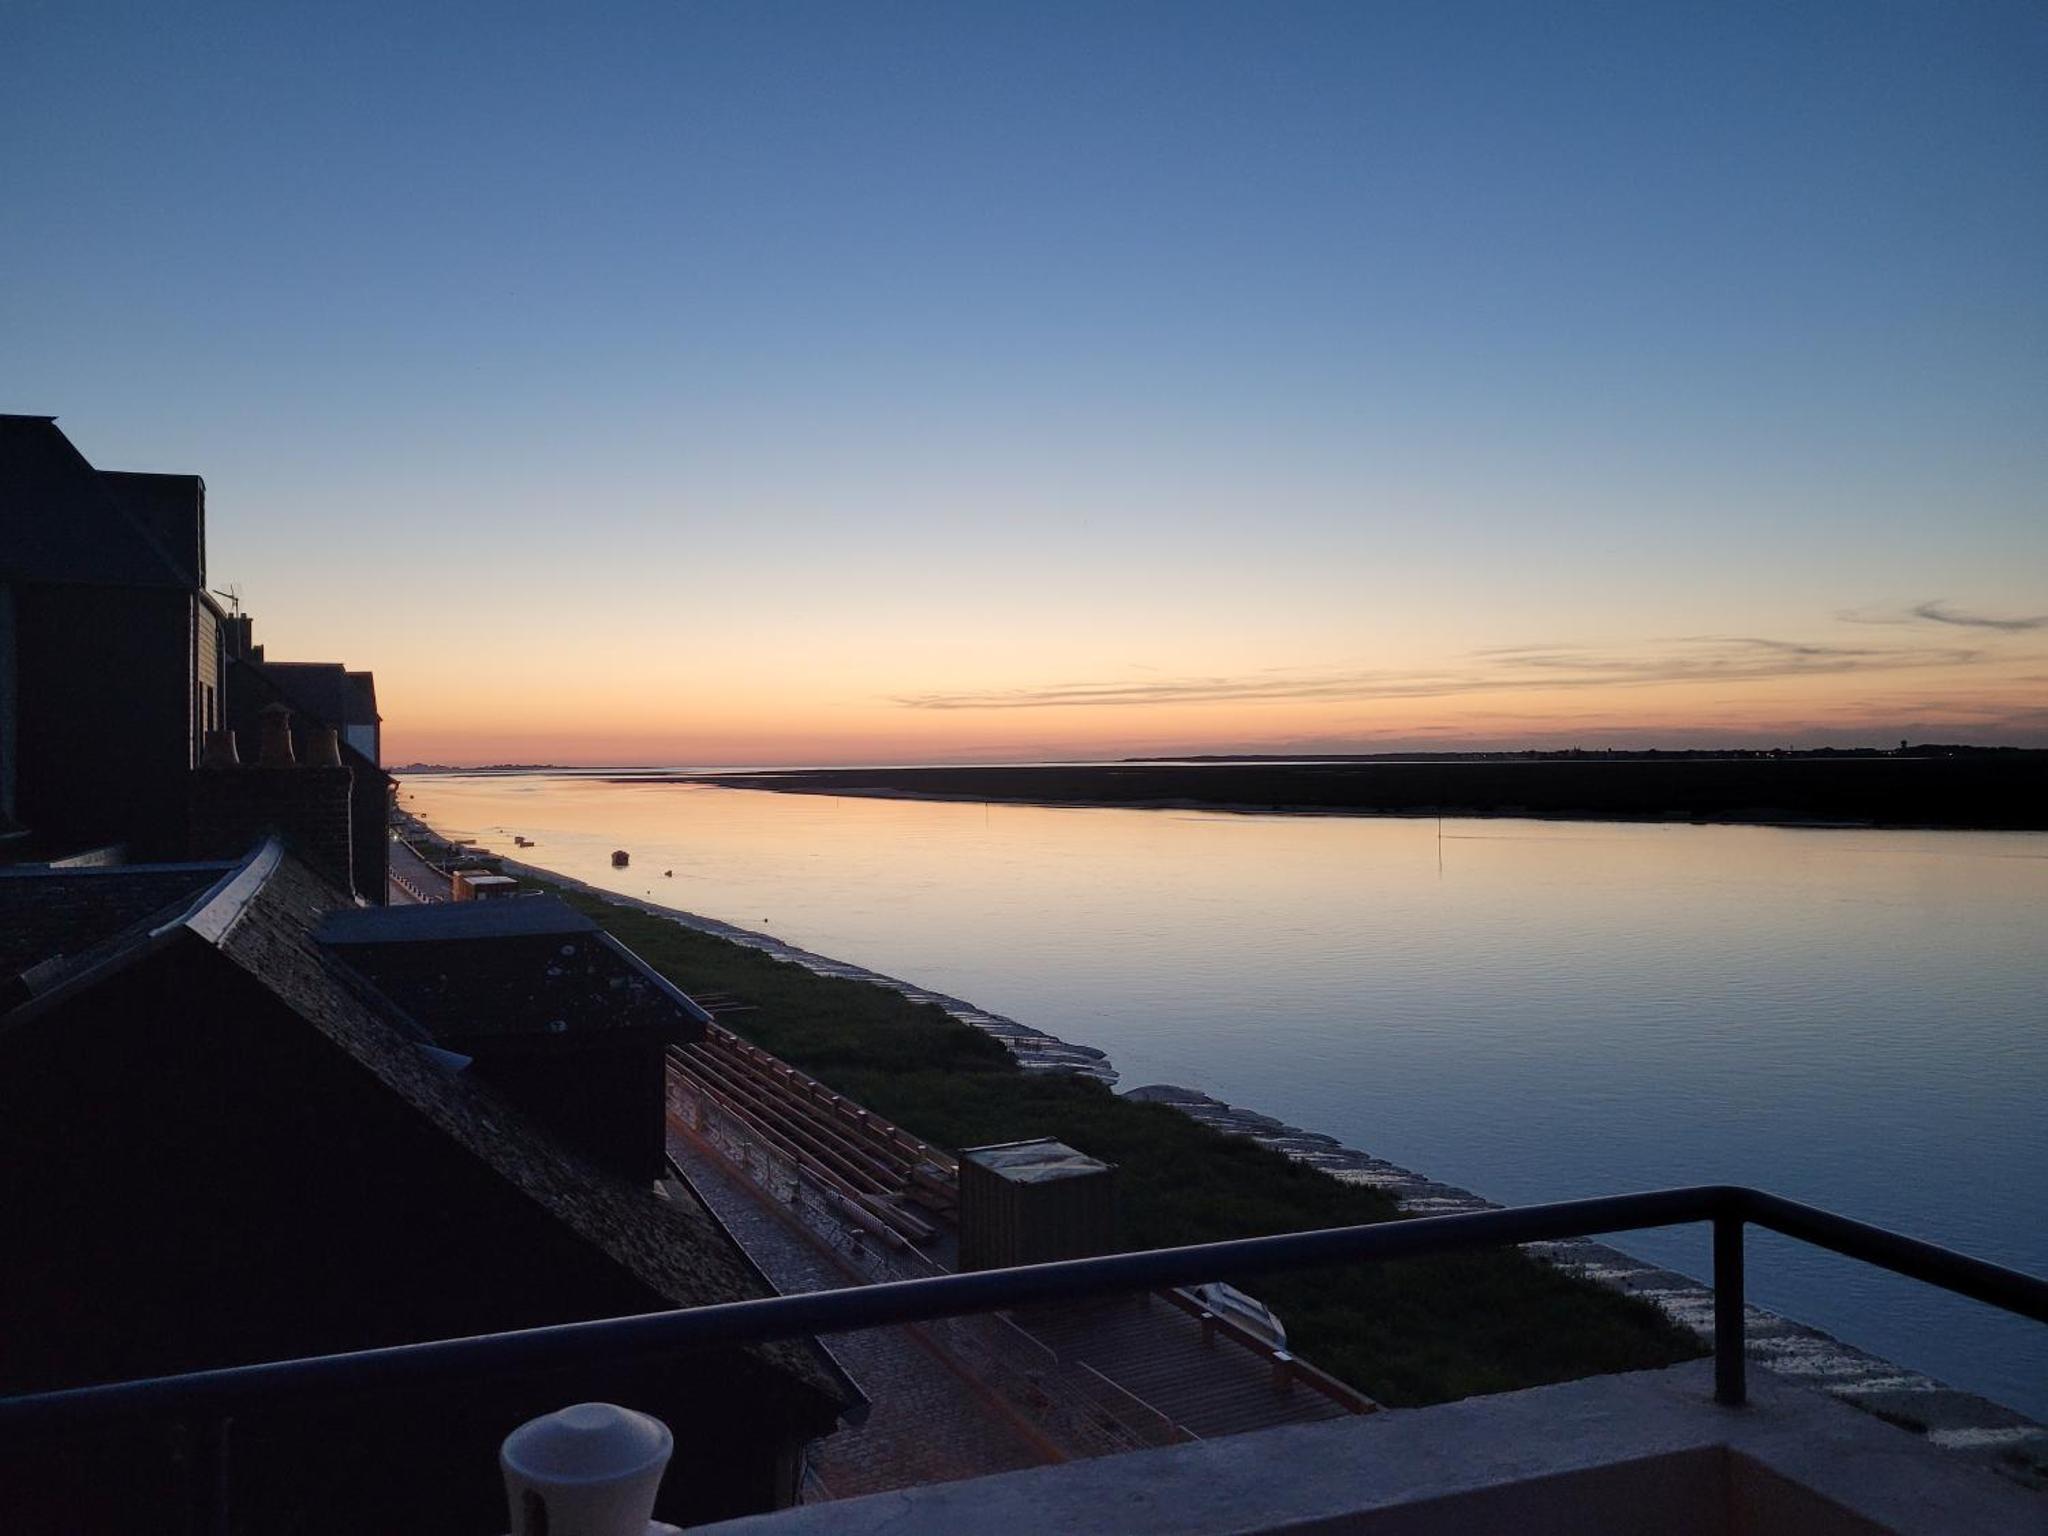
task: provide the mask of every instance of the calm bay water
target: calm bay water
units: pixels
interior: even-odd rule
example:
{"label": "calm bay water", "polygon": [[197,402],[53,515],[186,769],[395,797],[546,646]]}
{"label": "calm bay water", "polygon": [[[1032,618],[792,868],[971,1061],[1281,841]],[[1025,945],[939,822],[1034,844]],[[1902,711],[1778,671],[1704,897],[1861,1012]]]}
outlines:
{"label": "calm bay water", "polygon": [[[775,934],[802,947],[905,978],[1109,1052],[1126,1087],[1161,1081],[1195,1087],[1511,1204],[1713,1180],[1751,1183],[2042,1274],[2048,1255],[2048,835],[1462,820],[1430,821],[1024,807],[808,796],[538,774],[406,779],[401,800],[440,829],[509,853],[514,832],[537,840],[524,858],[598,885]],[[2048,1329],[1759,1234],[1750,1259],[1752,1298],[1897,1361],[2048,1419]],[[1628,1237],[1619,1246],[1699,1276],[1707,1272],[1704,1236],[1672,1231]],[[632,851],[628,871],[608,867],[613,847]]]}

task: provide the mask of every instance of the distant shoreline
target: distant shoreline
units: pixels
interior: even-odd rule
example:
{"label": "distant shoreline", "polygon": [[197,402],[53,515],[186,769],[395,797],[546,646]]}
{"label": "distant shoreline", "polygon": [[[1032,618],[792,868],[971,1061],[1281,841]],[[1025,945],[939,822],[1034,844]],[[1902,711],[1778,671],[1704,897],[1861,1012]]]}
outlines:
{"label": "distant shoreline", "polygon": [[1099,808],[1211,811],[1240,814],[1499,817],[1616,822],[1960,830],[2048,830],[2048,753],[1957,757],[1702,758],[1595,760],[1153,763],[1071,766],[822,769],[674,774],[631,772],[607,776],[607,783],[683,782],[784,793]]}
{"label": "distant shoreline", "polygon": [[[1433,809],[1409,810],[1229,803],[1196,799],[1144,800],[1058,800],[913,790],[802,786],[749,782],[742,776],[675,775],[675,782],[711,783],[716,786],[788,794],[946,803],[1003,804],[1051,808],[1186,811],[1238,815],[1427,820],[1439,813]],[[1723,818],[1585,813],[1542,813],[1525,810],[1493,811],[1462,810],[1446,806],[1442,813],[1464,819],[1509,819],[1612,822],[1625,824],[1750,825],[1808,829],[1870,829],[1880,824],[1866,821],[1802,819]],[[605,779],[610,783],[658,782],[654,776]],[[1956,830],[1952,827],[1920,827],[1924,830]]]}

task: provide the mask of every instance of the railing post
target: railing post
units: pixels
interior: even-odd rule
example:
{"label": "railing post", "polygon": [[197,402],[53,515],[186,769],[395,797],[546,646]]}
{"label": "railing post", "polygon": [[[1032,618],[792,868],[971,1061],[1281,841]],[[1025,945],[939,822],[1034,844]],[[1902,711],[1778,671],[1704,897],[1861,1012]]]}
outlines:
{"label": "railing post", "polygon": [[1744,1216],[1740,1210],[1723,1207],[1713,1216],[1714,1327],[1715,1339],[1715,1399],[1724,1406],[1739,1407],[1746,1403],[1744,1259]]}
{"label": "railing post", "polygon": [[1276,1391],[1286,1392],[1292,1384],[1294,1357],[1286,1350],[1273,1350],[1271,1354],[1271,1369],[1273,1385]]}

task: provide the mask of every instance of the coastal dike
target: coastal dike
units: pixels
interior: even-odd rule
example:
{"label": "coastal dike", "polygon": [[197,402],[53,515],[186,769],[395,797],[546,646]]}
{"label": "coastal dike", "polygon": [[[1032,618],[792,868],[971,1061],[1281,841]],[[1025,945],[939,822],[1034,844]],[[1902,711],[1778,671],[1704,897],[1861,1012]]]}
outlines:
{"label": "coastal dike", "polygon": [[[1748,1352],[1753,1362],[1917,1434],[1946,1451],[1977,1461],[2034,1489],[2048,1489],[2048,1429],[2005,1407],[1882,1359],[1813,1328],[1752,1305],[1745,1311]],[[1083,1074],[1113,1087],[1119,1075],[1106,1054],[928,988],[809,951],[773,936],[589,884],[544,868],[501,858],[507,872],[569,888],[762,953],[818,975],[879,986],[943,1010],[950,1017],[998,1039],[1026,1071]],[[1343,1182],[1370,1186],[1416,1215],[1446,1215],[1500,1208],[1497,1203],[1343,1144],[1336,1139],[1186,1088],[1160,1084],[1124,1090],[1123,1097],[1166,1105],[1220,1132],[1238,1135]],[[1526,1245],[1527,1251],[1571,1273],[1654,1304],[1681,1325],[1710,1340],[1715,1302],[1710,1289],[1688,1276],[1639,1260],[1604,1243],[1582,1239]]]}

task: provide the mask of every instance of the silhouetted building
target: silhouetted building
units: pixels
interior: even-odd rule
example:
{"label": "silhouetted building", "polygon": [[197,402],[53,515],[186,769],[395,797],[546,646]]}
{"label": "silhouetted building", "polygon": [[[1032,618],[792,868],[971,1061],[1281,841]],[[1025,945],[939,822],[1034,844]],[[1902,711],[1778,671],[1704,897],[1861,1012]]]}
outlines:
{"label": "silhouetted building", "polygon": [[103,473],[92,468],[48,417],[0,415],[0,814],[51,850],[120,842],[138,857],[179,857],[186,851],[186,779],[199,760],[207,732],[222,724],[223,614],[205,590],[204,483],[197,476]]}
{"label": "silhouetted building", "polygon": [[[0,1280],[7,1303],[0,1394],[705,1304],[762,1293],[755,1271],[681,1181],[658,1181],[662,1044],[702,1032],[702,1011],[610,939],[554,900],[365,911],[273,841],[233,864],[0,871],[0,1196],[8,1214]],[[484,1532],[503,1528],[494,1449],[525,1418],[581,1398],[620,1402],[662,1417],[677,1435],[662,1517],[686,1524],[770,1508],[795,1497],[802,1448],[859,1398],[825,1353],[812,1344],[738,1349],[379,1399],[355,1398],[233,1425],[236,1530]],[[157,1529],[186,1489],[166,1425],[117,1441],[0,1449],[10,1531]]]}
{"label": "silhouetted building", "polygon": [[[384,826],[391,782],[381,769],[374,681],[337,664],[265,665],[246,615],[225,613],[206,588],[205,484],[198,476],[99,471],[87,462],[48,416],[0,415],[0,858],[62,855],[103,844],[144,860],[236,856],[260,833],[277,830],[305,848],[324,873],[372,903],[385,900],[389,848]],[[290,707],[296,761],[318,771],[293,777],[226,772],[257,753],[263,711],[279,702]],[[331,729],[338,745],[330,754],[316,738]],[[234,731],[240,751],[229,752],[223,730]],[[347,857],[336,858],[330,845],[338,835]]]}
{"label": "silhouetted building", "polygon": [[[348,773],[350,877],[355,892],[379,905],[386,899],[389,864],[388,813],[393,782],[376,759],[378,725],[369,673],[350,673],[338,664],[298,664],[267,661],[262,646],[252,644],[253,627],[245,615],[231,632],[226,667],[230,702],[227,722],[240,743],[261,742],[265,716],[286,708],[294,759],[302,764],[332,754]],[[194,844],[194,852],[230,853],[246,845],[246,839],[231,846]],[[368,753],[355,743],[367,740]]]}
{"label": "silhouetted building", "polygon": [[258,655],[254,660],[294,707],[338,728],[341,742],[372,765],[381,768],[381,718],[377,709],[373,674],[363,671],[350,671],[339,663],[295,663],[268,661]]}

